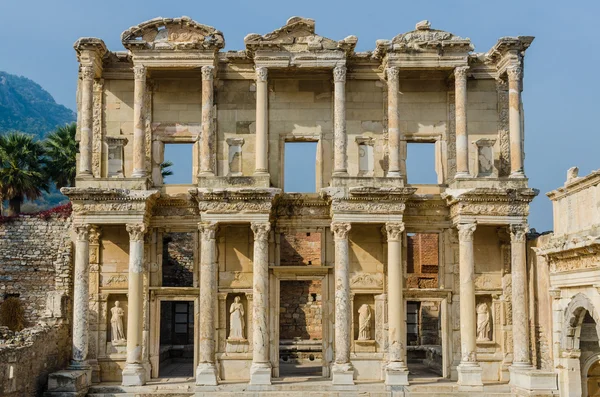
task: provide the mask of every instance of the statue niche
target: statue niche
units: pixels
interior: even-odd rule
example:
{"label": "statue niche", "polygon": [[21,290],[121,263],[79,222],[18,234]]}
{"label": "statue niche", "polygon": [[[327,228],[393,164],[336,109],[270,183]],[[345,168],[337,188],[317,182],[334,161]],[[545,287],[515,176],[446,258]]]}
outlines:
{"label": "statue niche", "polygon": [[239,296],[236,296],[233,302],[230,307],[230,321],[229,340],[244,340],[244,330],[245,326],[244,317],[244,309],[243,305]]}
{"label": "statue niche", "polygon": [[485,342],[490,341],[491,323],[491,318],[488,305],[484,301],[478,305],[476,309],[477,315],[477,341]]}
{"label": "statue niche", "polygon": [[372,316],[370,307],[366,303],[360,306],[358,311],[359,315],[359,331],[358,340],[372,340],[371,333],[371,318]]}
{"label": "statue niche", "polygon": [[111,309],[111,341],[114,346],[122,345],[126,345],[126,340],[123,323],[124,309],[120,306],[120,302],[117,300],[114,305]]}

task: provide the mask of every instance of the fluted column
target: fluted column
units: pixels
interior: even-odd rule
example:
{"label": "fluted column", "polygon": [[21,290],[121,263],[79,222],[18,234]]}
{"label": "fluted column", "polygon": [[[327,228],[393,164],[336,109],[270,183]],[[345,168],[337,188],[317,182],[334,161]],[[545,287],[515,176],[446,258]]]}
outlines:
{"label": "fluted column", "polygon": [[473,238],[476,227],[476,223],[465,223],[457,225],[459,237],[459,259],[460,301],[460,328],[461,350],[461,361],[458,367],[458,384],[462,386],[482,386],[482,380],[481,378],[482,370],[477,360],[476,331],[476,323],[475,289],[474,280],[475,276],[474,261],[474,251]]}
{"label": "fluted column", "polygon": [[132,177],[137,178],[142,178],[146,176],[145,161],[145,122],[143,113],[146,84],[146,67],[142,65],[136,65],[133,67],[134,77],[134,101],[133,140],[133,170]]}
{"label": "fluted column", "polygon": [[89,299],[89,238],[90,224],[80,224],[75,226],[77,237],[75,251],[74,282],[73,309],[73,325],[72,358],[71,367],[75,369],[88,369],[89,367],[87,360],[89,338],[88,333]]}
{"label": "fluted column", "polygon": [[346,73],[346,67],[343,65],[338,65],[333,69],[334,83],[334,167],[333,176],[340,176],[347,175],[347,159],[346,150],[347,145],[346,126],[346,104],[345,95]]}
{"label": "fluted column", "polygon": [[469,166],[468,133],[467,130],[467,76],[468,66],[455,67],[455,119],[456,124],[455,128],[456,142],[456,178],[466,177],[470,177]]}
{"label": "fluted column", "polygon": [[196,385],[217,385],[217,372],[215,364],[215,300],[217,296],[217,268],[216,239],[217,223],[200,223],[199,228],[201,235],[200,276],[200,316],[199,323],[200,345],[200,354],[198,364],[196,371]]}
{"label": "fluted column", "polygon": [[522,138],[523,140],[521,121],[521,92],[522,68],[519,66],[512,66],[507,69],[509,89],[509,133],[510,147],[511,169],[511,177],[524,178],[524,173]]}
{"label": "fluted column", "polygon": [[513,314],[512,325],[513,335],[513,367],[529,367],[531,363],[529,350],[530,346],[529,319],[528,315],[527,284],[526,255],[526,234],[528,230],[527,225],[523,224],[511,225],[511,264],[512,286],[512,304]]}
{"label": "fluted column", "polygon": [[143,367],[142,362],[143,318],[143,283],[144,261],[144,235],[147,227],[143,224],[129,224],[125,226],[129,236],[129,264],[128,287],[127,338],[127,351],[126,364],[122,374],[122,384],[125,386],[138,386],[146,383],[146,373]]}
{"label": "fluted column", "polygon": [[254,234],[253,269],[253,300],[252,329],[253,341],[252,364],[250,372],[250,384],[255,385],[266,385],[271,384],[271,364],[269,358],[269,345],[270,341],[269,330],[269,255],[268,238],[271,227],[268,222],[252,222],[251,227]]}
{"label": "fluted column", "polygon": [[400,159],[400,146],[401,136],[399,124],[399,67],[388,67],[386,70],[388,94],[388,155],[389,163],[387,177],[402,177]]}
{"label": "fluted column", "polygon": [[80,152],[78,176],[88,177],[92,176],[92,152],[93,112],[93,98],[94,70],[93,66],[81,66],[81,76],[82,80],[81,87],[81,114],[80,137],[79,152]]}
{"label": "fluted column", "polygon": [[213,110],[214,102],[214,86],[213,82],[214,70],[214,66],[202,66],[202,123],[201,136],[200,159],[200,176],[215,176],[213,157],[214,147],[216,142],[214,134]]}
{"label": "fluted column", "polygon": [[386,223],[388,254],[388,264],[387,268],[388,278],[388,323],[389,327],[388,336],[389,340],[388,355],[388,364],[386,368],[386,385],[408,385],[408,372],[406,364],[404,361],[405,353],[405,347],[404,345],[406,336],[405,305],[403,294],[404,275],[402,264],[402,242],[404,227],[404,223]]}
{"label": "fluted column", "polygon": [[351,224],[342,222],[332,222],[331,228],[334,235],[335,251],[335,344],[335,361],[332,370],[332,383],[335,385],[349,385],[354,384],[353,377],[354,368],[350,361],[351,333],[351,307],[349,277],[349,244],[348,240]]}
{"label": "fluted column", "polygon": [[267,175],[269,171],[268,168],[268,87],[268,71],[266,67],[258,67],[256,70],[256,142],[255,144],[256,148],[255,175]]}

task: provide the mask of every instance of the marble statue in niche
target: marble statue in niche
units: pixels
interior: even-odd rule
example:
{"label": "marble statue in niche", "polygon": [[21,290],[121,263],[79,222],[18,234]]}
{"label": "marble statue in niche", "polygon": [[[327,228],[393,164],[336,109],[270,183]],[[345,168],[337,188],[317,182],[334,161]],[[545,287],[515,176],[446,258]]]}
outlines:
{"label": "marble statue in niche", "polygon": [[477,341],[490,341],[490,330],[491,332],[490,315],[488,305],[485,303],[480,303],[477,307]]}
{"label": "marble statue in niche", "polygon": [[111,311],[112,317],[111,315],[112,345],[118,345],[125,344],[126,340],[124,332],[123,321],[124,311],[122,307],[120,307],[120,302],[115,300],[115,304]]}
{"label": "marble statue in niche", "polygon": [[358,311],[359,315],[359,331],[358,340],[371,340],[371,318],[372,316],[370,307],[366,304],[362,304]]}
{"label": "marble statue in niche", "polygon": [[236,296],[233,302],[230,307],[230,330],[228,339],[239,340],[244,340],[244,309],[239,296]]}

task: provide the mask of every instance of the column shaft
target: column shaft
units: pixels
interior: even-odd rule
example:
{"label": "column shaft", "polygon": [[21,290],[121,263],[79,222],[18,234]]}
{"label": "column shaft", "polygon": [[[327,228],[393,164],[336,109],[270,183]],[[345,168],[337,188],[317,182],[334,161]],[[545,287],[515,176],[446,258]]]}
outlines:
{"label": "column shaft", "polygon": [[214,66],[202,66],[202,123],[201,136],[200,159],[200,175],[205,176],[215,176],[213,157],[215,141],[213,117],[214,95],[214,86],[213,82]]}
{"label": "column shaft", "polygon": [[467,129],[467,76],[468,66],[455,67],[455,116],[456,124],[455,128],[456,140],[456,177],[470,177],[469,166],[468,134]]}
{"label": "column shaft", "polygon": [[80,142],[79,149],[80,155],[78,176],[92,176],[92,153],[93,113],[93,94],[94,72],[93,66],[81,66],[81,73],[82,80],[81,87],[81,111]]}
{"label": "column shaft", "polygon": [[401,176],[400,154],[400,146],[401,136],[399,124],[399,67],[390,67],[385,71],[387,72],[388,102],[388,137],[389,163],[387,177],[397,177]]}
{"label": "column shaft", "polygon": [[86,224],[74,226],[77,234],[74,275],[73,318],[72,362],[71,366],[75,368],[87,368],[88,345],[89,287],[89,235],[90,225]]}
{"label": "column shaft", "polygon": [[146,380],[146,374],[142,364],[143,319],[143,301],[144,297],[143,290],[144,254],[144,235],[147,227],[143,224],[128,224],[126,228],[130,238],[129,247],[128,303],[127,320],[127,350],[126,365],[123,371],[123,386],[136,386],[145,384]]}
{"label": "column shaft", "polygon": [[271,226],[268,222],[260,223],[257,222],[250,225],[254,234],[253,273],[253,293],[252,318],[253,354],[250,384],[271,384],[271,366],[269,358],[269,345],[270,341],[269,330],[269,262],[268,238]]}
{"label": "column shaft", "polygon": [[268,174],[268,89],[268,70],[264,67],[258,67],[256,70],[256,147],[255,174],[262,175]]}
{"label": "column shaft", "polygon": [[215,300],[217,296],[217,271],[216,240],[217,224],[213,223],[203,223],[198,226],[201,234],[200,277],[200,316],[199,323],[200,345],[200,353],[198,366],[196,372],[196,385],[217,385],[217,373],[215,363]]}
{"label": "column shaft", "polygon": [[334,168],[333,175],[347,175],[347,157],[346,115],[345,87],[346,81],[346,67],[343,65],[338,65],[333,69],[334,81]]}
{"label": "column shaft", "polygon": [[134,75],[134,97],[133,144],[133,170],[132,177],[137,178],[142,178],[146,176],[145,161],[146,156],[145,151],[145,123],[143,111],[146,86],[146,68],[142,65],[137,65],[133,67]]}
{"label": "column shaft", "polygon": [[531,364],[529,351],[530,347],[529,319],[528,315],[526,253],[526,237],[527,229],[526,225],[511,225],[511,256],[512,290],[513,322],[513,345],[514,351],[513,362],[513,366],[528,366]]}
{"label": "column shaft", "polygon": [[522,68],[519,66],[512,66],[507,70],[509,87],[509,133],[510,147],[511,169],[511,177],[524,177],[523,152],[522,145],[521,110],[521,92],[520,88],[522,77]]}

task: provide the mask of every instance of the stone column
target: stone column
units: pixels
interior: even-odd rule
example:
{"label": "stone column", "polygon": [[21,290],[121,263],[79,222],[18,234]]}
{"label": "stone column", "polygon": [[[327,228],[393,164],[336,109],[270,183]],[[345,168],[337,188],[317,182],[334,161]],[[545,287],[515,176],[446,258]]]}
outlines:
{"label": "stone column", "polygon": [[530,358],[530,342],[527,291],[526,248],[526,234],[528,230],[527,225],[523,224],[516,224],[511,226],[511,263],[512,285],[513,345],[513,362],[512,367],[530,367],[531,363]]}
{"label": "stone column", "polygon": [[88,362],[92,370],[92,383],[100,383],[100,367],[98,362],[99,350],[100,316],[99,282],[100,246],[100,242],[101,230],[99,226],[92,225],[89,230],[89,292],[90,296],[89,305],[89,309],[91,312],[89,316],[89,341]]}
{"label": "stone column", "polygon": [[129,234],[129,261],[128,290],[127,335],[127,353],[126,364],[122,374],[122,386],[139,386],[146,384],[146,372],[142,364],[143,318],[143,298],[144,246],[144,235],[147,227],[143,224],[127,224],[126,229]]}
{"label": "stone column", "polygon": [[467,76],[468,66],[455,67],[455,114],[456,158],[456,178],[470,177],[469,166],[469,154],[467,124]]}
{"label": "stone column", "polygon": [[93,88],[95,75],[93,66],[81,66],[81,75],[82,79],[81,86],[81,114],[80,137],[79,152],[80,152],[78,176],[88,177],[92,176],[92,147],[93,139],[92,135],[93,131]]}
{"label": "stone column", "polygon": [[89,238],[90,224],[80,224],[75,226],[77,237],[75,251],[74,280],[73,311],[73,326],[72,357],[71,368],[89,370],[89,365],[87,361],[89,337],[88,335],[89,307]]}
{"label": "stone column", "polygon": [[507,69],[509,88],[509,130],[511,169],[510,177],[525,178],[524,169],[522,144],[521,107],[521,92],[522,68],[519,66],[512,66]]}
{"label": "stone column", "polygon": [[255,146],[256,150],[255,171],[255,175],[268,175],[268,125],[269,121],[268,116],[268,71],[266,67],[258,67],[256,70],[256,139]]}
{"label": "stone column", "polygon": [[461,386],[482,386],[482,370],[477,360],[476,331],[476,314],[474,277],[475,279],[473,237],[476,227],[476,223],[466,223],[457,225],[459,237],[460,307],[460,328],[461,350],[461,362],[457,368],[458,372],[458,384]]}
{"label": "stone column", "polygon": [[215,176],[213,157],[215,141],[213,117],[214,95],[214,86],[213,82],[214,70],[214,66],[202,66],[202,123],[201,136],[200,159],[200,176]]}
{"label": "stone column", "polygon": [[400,144],[401,136],[399,124],[399,67],[388,67],[386,70],[387,77],[388,97],[388,155],[389,161],[387,177],[401,177],[400,152]]}
{"label": "stone column", "polygon": [[201,235],[200,276],[200,318],[199,323],[200,345],[200,355],[196,372],[196,385],[212,386],[217,385],[217,370],[215,364],[215,300],[217,296],[217,268],[216,239],[217,223],[200,223],[199,228]]}
{"label": "stone column", "polygon": [[347,175],[347,160],[346,149],[347,145],[346,126],[346,112],[345,95],[346,73],[346,67],[343,65],[338,65],[333,69],[334,83],[334,165],[333,176],[342,176]]}
{"label": "stone column", "polygon": [[133,140],[133,170],[132,177],[137,178],[143,178],[146,176],[145,161],[145,123],[143,111],[144,107],[144,101],[146,85],[146,67],[142,65],[137,65],[133,67],[134,77],[134,101]]}
{"label": "stone column", "polygon": [[254,236],[253,269],[253,286],[252,341],[253,345],[252,360],[252,365],[250,371],[250,385],[267,385],[271,384],[271,364],[269,358],[269,344],[270,342],[269,331],[269,255],[268,238],[271,227],[268,222],[253,222],[251,226]]}
{"label": "stone column", "polygon": [[351,227],[351,223],[333,222],[331,228],[334,235],[335,249],[335,344],[335,361],[332,370],[332,381],[333,385],[350,385],[354,384],[353,378],[354,368],[350,361],[351,333],[351,320],[352,316],[351,309],[349,277],[349,247],[348,238]]}
{"label": "stone column", "polygon": [[408,385],[408,372],[406,364],[404,361],[405,353],[404,341],[406,336],[405,305],[403,294],[404,275],[402,263],[402,243],[404,227],[404,223],[386,223],[388,254],[388,264],[387,268],[388,276],[388,284],[387,288],[388,300],[388,325],[389,329],[388,334],[389,343],[388,348],[388,364],[386,368],[386,385]]}

